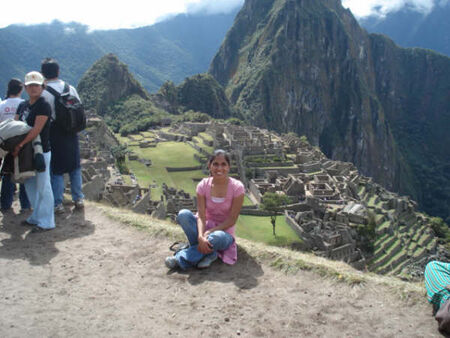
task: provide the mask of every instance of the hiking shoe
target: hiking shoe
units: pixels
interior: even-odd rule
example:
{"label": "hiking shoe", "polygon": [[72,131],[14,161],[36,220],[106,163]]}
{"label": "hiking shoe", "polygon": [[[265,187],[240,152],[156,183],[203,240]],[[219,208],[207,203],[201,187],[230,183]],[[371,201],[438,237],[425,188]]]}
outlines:
{"label": "hiking shoe", "polygon": [[64,206],[61,204],[57,205],[54,209],[54,213],[57,214],[61,214],[65,212]]}
{"label": "hiking shoe", "polygon": [[83,209],[84,207],[84,203],[83,199],[79,199],[81,200],[74,201],[75,208],[78,209]]}
{"label": "hiking shoe", "polygon": [[175,257],[176,256],[168,256],[167,258],[166,256],[165,263],[166,267],[170,269],[174,269],[178,267],[178,263]]}
{"label": "hiking shoe", "polygon": [[43,228],[36,225],[31,229],[31,233],[38,233],[45,232],[53,229],[51,228]]}
{"label": "hiking shoe", "polygon": [[210,267],[210,266],[218,257],[216,252],[209,254],[202,259],[197,265],[197,268],[202,269],[204,269]]}

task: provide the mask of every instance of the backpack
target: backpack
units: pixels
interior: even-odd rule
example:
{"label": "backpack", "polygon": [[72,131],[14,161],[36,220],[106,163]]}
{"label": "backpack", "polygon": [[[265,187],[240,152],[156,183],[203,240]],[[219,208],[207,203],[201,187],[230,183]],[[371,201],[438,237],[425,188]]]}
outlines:
{"label": "backpack", "polygon": [[54,122],[61,128],[65,131],[72,134],[80,132],[86,128],[86,118],[83,106],[78,98],[70,94],[70,88],[68,84],[64,82],[64,88],[62,93],[58,93],[55,89],[50,86],[45,87],[47,88],[45,89],[55,97],[55,118]]}

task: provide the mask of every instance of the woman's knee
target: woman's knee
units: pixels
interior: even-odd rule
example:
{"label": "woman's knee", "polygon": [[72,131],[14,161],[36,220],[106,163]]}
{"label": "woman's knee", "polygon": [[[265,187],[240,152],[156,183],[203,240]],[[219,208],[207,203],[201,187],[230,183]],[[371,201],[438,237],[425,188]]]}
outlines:
{"label": "woman's knee", "polygon": [[193,214],[190,210],[186,209],[181,209],[183,210],[180,210],[177,216],[177,223],[182,224],[187,224],[193,216]]}
{"label": "woman's knee", "polygon": [[233,243],[233,237],[225,231],[219,230],[220,231],[215,231],[208,235],[208,241],[210,242],[214,249],[219,250],[223,250],[225,249]]}

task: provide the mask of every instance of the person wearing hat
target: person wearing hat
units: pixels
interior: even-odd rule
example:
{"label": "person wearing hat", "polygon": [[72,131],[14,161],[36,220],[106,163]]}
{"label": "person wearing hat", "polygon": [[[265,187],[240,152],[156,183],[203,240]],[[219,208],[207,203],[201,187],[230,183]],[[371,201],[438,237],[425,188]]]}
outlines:
{"label": "person wearing hat", "polygon": [[26,192],[31,204],[33,212],[23,224],[33,226],[32,232],[41,232],[55,228],[53,205],[54,201],[50,180],[50,163],[51,159],[50,142],[50,127],[51,107],[41,95],[44,89],[44,78],[40,72],[33,71],[26,74],[25,79],[25,87],[30,99],[24,102],[19,105],[15,119],[26,122],[32,128],[21,142],[16,147],[12,155],[16,157],[23,146],[34,139],[36,136],[40,135],[45,163],[45,171],[41,172],[36,172],[35,176],[26,180],[25,183]]}

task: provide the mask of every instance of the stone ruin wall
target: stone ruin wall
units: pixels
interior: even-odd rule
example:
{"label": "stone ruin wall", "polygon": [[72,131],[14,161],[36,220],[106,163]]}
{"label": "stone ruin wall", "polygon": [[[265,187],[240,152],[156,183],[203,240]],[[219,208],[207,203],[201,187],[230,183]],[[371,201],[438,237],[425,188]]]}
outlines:
{"label": "stone ruin wall", "polygon": [[[344,208],[351,203],[361,203],[367,209],[366,201],[361,200],[358,192],[363,186],[367,193],[377,195],[377,207],[373,210],[378,215],[377,222],[378,226],[387,220],[391,222],[390,226],[383,230],[383,234],[399,230],[396,224],[408,224],[412,218],[416,218],[417,204],[407,198],[388,192],[368,178],[360,175],[354,165],[350,163],[329,160],[316,148],[292,136],[286,137],[249,127],[232,126],[214,122],[205,124],[183,124],[178,126],[177,133],[185,132],[186,136],[177,136],[176,140],[185,142],[203,131],[214,137],[212,143],[215,148],[224,148],[231,153],[236,165],[239,175],[248,187],[249,194],[260,204],[264,191],[280,192],[289,195],[291,186],[291,196],[299,195],[293,204],[288,206],[285,213],[287,224],[312,248],[320,248],[321,254],[329,258],[343,260],[361,266],[364,259],[355,244],[357,240],[352,224],[368,224],[367,213],[344,212]],[[195,198],[167,187],[163,200],[155,202],[151,200],[149,191],[138,187],[130,189],[111,184],[113,159],[109,152],[112,143],[118,144],[114,135],[97,120],[88,123],[104,131],[107,137],[101,137],[99,131],[93,134],[88,132],[80,136],[81,151],[83,159],[83,188],[88,198],[93,200],[110,199],[112,204],[124,204],[137,212],[150,213],[155,217],[163,219],[168,215],[173,218],[176,213],[183,208],[196,209]],[[295,167],[290,167],[275,169],[255,168],[256,177],[247,181],[244,163],[247,155],[276,155],[285,158],[285,152],[296,154],[292,159]],[[296,216],[307,211],[313,211],[315,217],[307,222],[301,221]],[[424,217],[418,224],[425,224],[430,220]],[[426,239],[425,245],[431,242],[432,237]],[[99,141],[108,138],[108,142]],[[337,237],[330,236],[333,232]]]}

